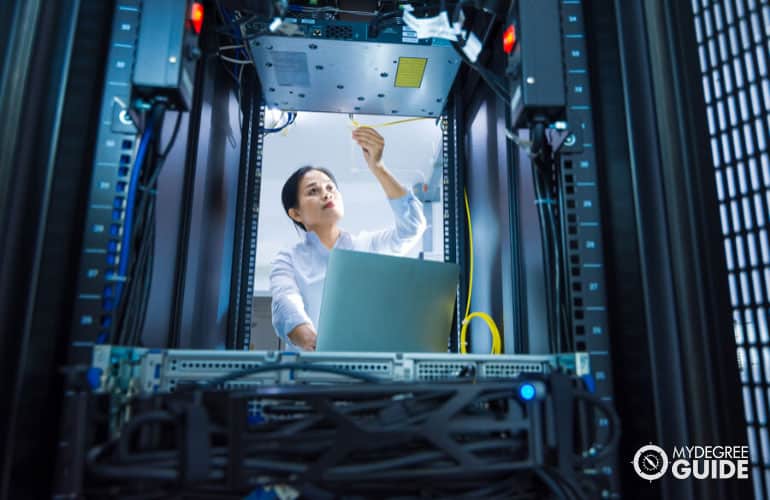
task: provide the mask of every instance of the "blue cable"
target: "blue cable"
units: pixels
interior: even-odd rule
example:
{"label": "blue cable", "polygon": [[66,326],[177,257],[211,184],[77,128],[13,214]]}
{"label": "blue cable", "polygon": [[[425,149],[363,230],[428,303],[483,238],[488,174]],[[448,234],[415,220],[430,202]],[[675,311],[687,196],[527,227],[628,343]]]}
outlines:
{"label": "blue cable", "polygon": [[289,112],[288,114],[287,123],[279,127],[275,128],[267,128],[263,129],[263,133],[267,134],[279,132],[285,129],[289,126],[293,124],[296,119],[297,113],[295,112]]}
{"label": "blue cable", "polygon": [[143,132],[135,161],[131,173],[126,200],[126,211],[124,221],[118,273],[118,277],[119,281],[116,288],[115,304],[120,304],[123,285],[127,277],[131,242],[134,206],[135,197],[140,173],[153,132],[154,125],[153,112],[150,111],[146,126]]}

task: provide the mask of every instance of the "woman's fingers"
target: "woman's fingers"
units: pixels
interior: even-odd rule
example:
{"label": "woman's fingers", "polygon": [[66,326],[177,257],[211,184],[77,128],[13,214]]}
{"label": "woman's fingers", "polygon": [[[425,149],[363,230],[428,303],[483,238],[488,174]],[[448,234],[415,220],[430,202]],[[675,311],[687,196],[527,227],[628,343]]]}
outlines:
{"label": "woman's fingers", "polygon": [[362,149],[366,160],[370,165],[381,160],[385,142],[383,137],[376,131],[369,127],[359,127],[353,131],[352,136],[354,139]]}
{"label": "woman's fingers", "polygon": [[369,149],[375,149],[380,146],[375,142],[371,140],[367,139],[356,139],[356,141],[359,145],[360,146]]}
{"label": "woman's fingers", "polygon": [[353,137],[367,138],[379,143],[384,144],[384,139],[377,131],[370,127],[359,127],[353,131]]}
{"label": "woman's fingers", "polygon": [[354,134],[353,138],[359,145],[367,147],[373,149],[383,148],[384,144],[384,139],[379,136],[372,136],[368,134]]}

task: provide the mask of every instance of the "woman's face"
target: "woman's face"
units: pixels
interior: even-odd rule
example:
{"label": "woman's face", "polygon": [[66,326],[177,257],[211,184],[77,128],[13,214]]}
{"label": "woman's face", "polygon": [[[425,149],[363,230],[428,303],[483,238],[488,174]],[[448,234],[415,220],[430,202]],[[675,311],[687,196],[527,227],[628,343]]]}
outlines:
{"label": "woman's face", "polygon": [[298,208],[291,208],[288,213],[293,219],[304,224],[309,231],[318,226],[335,224],[344,216],[344,206],[342,196],[331,179],[325,174],[318,170],[309,170],[300,181],[298,196]]}

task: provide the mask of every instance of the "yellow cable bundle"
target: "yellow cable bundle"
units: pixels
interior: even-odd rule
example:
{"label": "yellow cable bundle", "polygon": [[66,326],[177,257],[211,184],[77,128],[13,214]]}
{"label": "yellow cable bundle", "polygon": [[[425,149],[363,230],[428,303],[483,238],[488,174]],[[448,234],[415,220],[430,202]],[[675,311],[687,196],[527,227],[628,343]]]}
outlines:
{"label": "yellow cable bundle", "polygon": [[462,322],[460,344],[461,354],[467,354],[467,329],[471,319],[477,317],[483,319],[487,324],[490,330],[492,337],[492,354],[501,354],[502,348],[501,337],[497,326],[492,318],[487,314],[483,312],[475,312],[469,315],[472,290],[474,261],[472,227],[467,191],[464,191],[464,198],[468,223],[469,241],[469,281],[465,316]]}
{"label": "yellow cable bundle", "polygon": [[379,128],[410,122],[429,119],[429,118],[420,117],[403,119],[379,124],[371,125],[362,124],[357,121],[353,118],[354,114],[350,114],[349,117],[351,122],[353,126],[357,128],[362,126],[372,128]]}

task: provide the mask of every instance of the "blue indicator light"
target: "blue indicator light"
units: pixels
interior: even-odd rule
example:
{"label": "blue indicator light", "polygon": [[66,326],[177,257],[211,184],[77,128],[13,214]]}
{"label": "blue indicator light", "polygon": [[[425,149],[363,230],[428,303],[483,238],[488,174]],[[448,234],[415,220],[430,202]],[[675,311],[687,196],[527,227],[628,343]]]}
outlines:
{"label": "blue indicator light", "polygon": [[519,389],[519,394],[522,399],[526,401],[532,400],[536,394],[536,389],[532,384],[526,383],[521,385]]}

